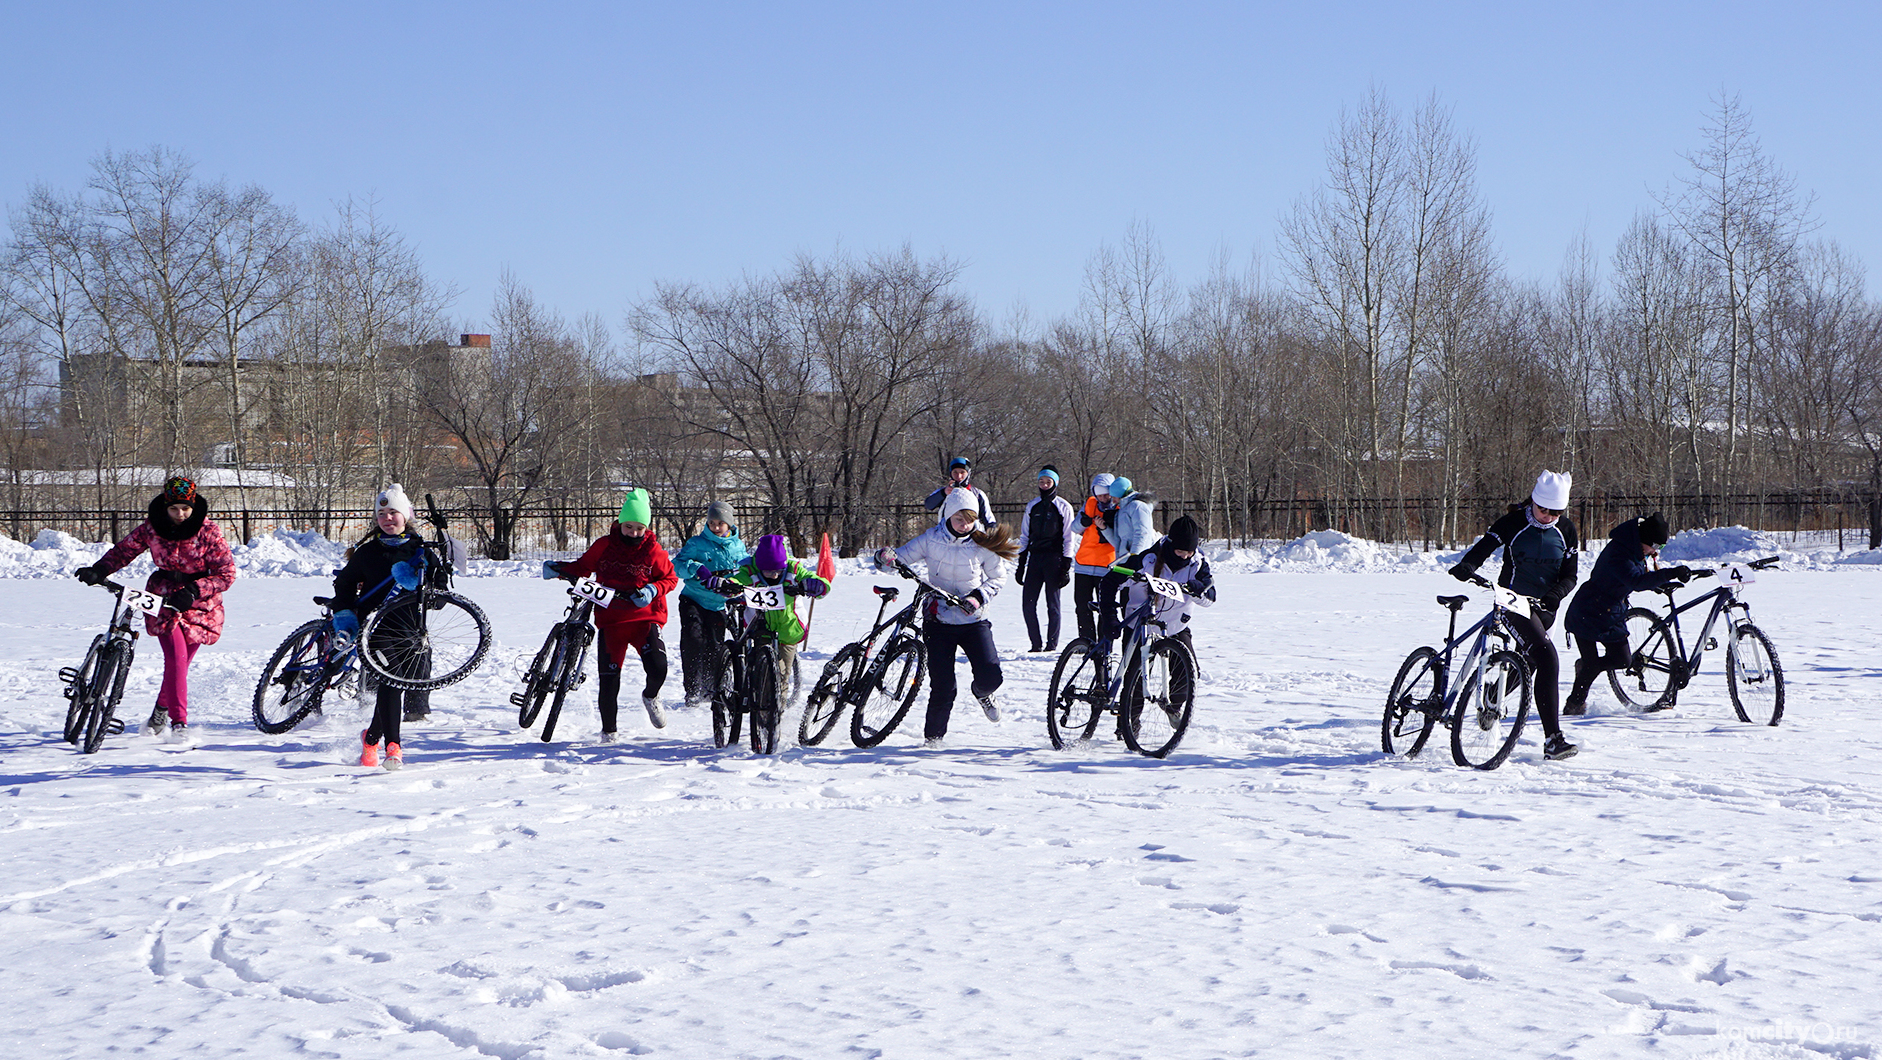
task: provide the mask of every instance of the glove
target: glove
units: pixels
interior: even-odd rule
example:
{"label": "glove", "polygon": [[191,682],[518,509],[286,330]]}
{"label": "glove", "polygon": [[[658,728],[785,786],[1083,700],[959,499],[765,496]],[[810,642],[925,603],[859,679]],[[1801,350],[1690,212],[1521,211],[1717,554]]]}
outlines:
{"label": "glove", "polygon": [[553,580],[565,577],[563,573],[568,564],[562,561],[543,561],[541,575],[544,580]]}
{"label": "glove", "polygon": [[898,558],[895,551],[892,547],[884,547],[878,549],[874,555],[874,560],[877,570],[884,572],[894,572]]}
{"label": "glove", "polygon": [[1476,571],[1461,562],[1448,569],[1448,573],[1459,581],[1469,583]]}
{"label": "glove", "polygon": [[81,567],[74,572],[74,577],[82,583],[89,586],[97,586],[102,584],[109,575],[95,565]]}
{"label": "glove", "polygon": [[969,616],[978,614],[984,605],[984,599],[979,590],[975,590],[960,599],[959,608]]}
{"label": "glove", "polygon": [[1058,570],[1052,581],[1052,588],[1056,590],[1063,589],[1071,580],[1073,561],[1072,557],[1062,557]]}
{"label": "glove", "polygon": [[412,561],[401,561],[392,566],[391,575],[396,585],[403,590],[413,590],[418,587],[420,580],[419,566]]}
{"label": "glove", "polygon": [[720,591],[725,584],[727,580],[721,573],[707,569],[701,568],[696,574],[694,579],[699,586],[709,591]]}
{"label": "glove", "polygon": [[1690,567],[1685,565],[1680,565],[1666,569],[1674,578],[1679,584],[1683,585],[1690,581],[1693,577],[1694,573]]}
{"label": "glove", "polygon": [[1016,582],[1023,583],[1026,578],[1026,574],[1028,567],[1030,552],[1022,552],[1019,557],[1016,564],[1014,577]]}
{"label": "glove", "polygon": [[187,611],[198,600],[198,593],[194,585],[186,585],[167,594],[164,599],[166,605],[179,612]]}
{"label": "glove", "polygon": [[644,585],[629,594],[628,600],[636,607],[648,607],[656,597],[656,589],[650,585]]}
{"label": "glove", "polygon": [[333,613],[331,620],[333,635],[331,643],[334,651],[339,652],[350,648],[357,639],[360,627],[357,614],[351,610],[343,609]]}
{"label": "glove", "polygon": [[794,594],[815,599],[826,595],[830,585],[821,578],[807,577],[796,582],[792,587]]}

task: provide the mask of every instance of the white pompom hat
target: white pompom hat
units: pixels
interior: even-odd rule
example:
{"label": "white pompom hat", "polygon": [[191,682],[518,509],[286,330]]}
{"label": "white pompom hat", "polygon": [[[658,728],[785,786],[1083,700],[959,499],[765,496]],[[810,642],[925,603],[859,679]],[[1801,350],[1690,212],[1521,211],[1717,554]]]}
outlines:
{"label": "white pompom hat", "polygon": [[1555,510],[1567,510],[1573,480],[1571,474],[1545,470],[1539,475],[1532,492],[1531,498],[1539,507]]}
{"label": "white pompom hat", "polygon": [[414,506],[400,484],[394,483],[378,494],[375,500],[375,515],[380,510],[391,509],[401,512],[409,523],[414,517]]}

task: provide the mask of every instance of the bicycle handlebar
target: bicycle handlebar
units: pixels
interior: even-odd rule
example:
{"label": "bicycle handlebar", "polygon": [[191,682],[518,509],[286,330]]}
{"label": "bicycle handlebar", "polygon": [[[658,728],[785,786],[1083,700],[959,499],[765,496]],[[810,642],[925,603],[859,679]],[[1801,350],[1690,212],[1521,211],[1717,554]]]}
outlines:
{"label": "bicycle handlebar", "polygon": [[428,512],[428,520],[441,532],[447,530],[448,526],[446,518],[435,502],[433,495],[427,491],[425,495]]}

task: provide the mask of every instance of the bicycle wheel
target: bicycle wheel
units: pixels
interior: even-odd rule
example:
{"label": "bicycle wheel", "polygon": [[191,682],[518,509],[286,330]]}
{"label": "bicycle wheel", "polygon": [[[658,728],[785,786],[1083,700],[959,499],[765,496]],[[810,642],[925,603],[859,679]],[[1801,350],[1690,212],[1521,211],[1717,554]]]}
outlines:
{"label": "bicycle wheel", "polygon": [[714,747],[723,748],[738,742],[741,730],[742,703],[745,693],[742,677],[743,661],[737,657],[738,649],[733,648],[726,651],[712,701],[713,731]]}
{"label": "bicycle wheel", "polygon": [[1188,648],[1179,640],[1167,637],[1155,640],[1133,665],[1135,672],[1124,682],[1124,740],[1132,750],[1147,757],[1163,759],[1180,743],[1192,718],[1195,690],[1196,663]]}
{"label": "bicycle wheel", "polygon": [[876,747],[891,734],[907,715],[920,691],[925,673],[924,647],[919,640],[911,637],[895,642],[880,654],[866,677],[866,694],[851,717],[851,737],[855,747],[866,748]]}
{"label": "bicycle wheel", "polygon": [[361,633],[360,654],[364,664],[393,686],[413,690],[432,690],[458,682],[475,670],[489,650],[491,637],[488,620],[477,604],[453,592],[426,588],[397,594],[371,614]]}
{"label": "bicycle wheel", "polygon": [[774,754],[777,750],[777,737],[782,709],[780,698],[777,647],[769,642],[754,647],[748,659],[751,689],[749,731],[750,743],[753,751],[760,754]]}
{"label": "bicycle wheel", "polygon": [[320,707],[330,673],[322,657],[327,625],[326,620],[311,620],[291,632],[275,651],[256,686],[252,703],[254,726],[264,734],[277,735],[289,731]]}
{"label": "bicycle wheel", "polygon": [[568,690],[573,687],[575,678],[585,660],[580,640],[581,632],[586,632],[591,628],[584,625],[579,632],[562,623],[559,630],[549,672],[545,682],[545,692],[549,693],[548,709],[544,715],[540,739],[546,743],[552,739]]}
{"label": "bicycle wheel", "polygon": [[1531,694],[1524,659],[1514,651],[1498,650],[1487,656],[1480,675],[1467,675],[1458,695],[1451,726],[1452,756],[1457,764],[1483,770],[1492,770],[1500,766],[1512,752],[1526,723]]}
{"label": "bicycle wheel", "polygon": [[1651,711],[1671,708],[1679,690],[1678,675],[1683,669],[1669,626],[1654,612],[1644,608],[1634,608],[1627,611],[1625,618],[1630,660],[1625,668],[1607,671],[1610,684],[1617,697],[1625,704],[1638,711]]}
{"label": "bicycle wheel", "polygon": [[1727,680],[1731,699],[1740,721],[1777,726],[1783,715],[1785,700],[1783,671],[1770,640],[1759,628],[1748,622],[1735,627],[1727,646]]}
{"label": "bicycle wheel", "polygon": [[562,642],[563,623],[558,622],[549,633],[525,674],[521,691],[512,695],[511,702],[518,707],[518,726],[525,729],[534,724],[553,684],[559,661],[558,652]]}
{"label": "bicycle wheel", "polygon": [[92,707],[86,720],[81,749],[87,755],[97,751],[105,735],[111,732],[114,714],[123,692],[131,660],[132,647],[128,640],[111,640],[103,648],[92,686]]}
{"label": "bicycle wheel", "polygon": [[1092,643],[1084,638],[1074,638],[1061,652],[1049,688],[1046,716],[1048,736],[1054,749],[1062,750],[1077,741],[1090,739],[1098,724],[1105,692],[1103,672],[1097,657],[1091,654]]}
{"label": "bicycle wheel", "polygon": [[828,736],[842,718],[845,706],[844,692],[852,687],[862,672],[866,661],[863,642],[857,642],[844,647],[825,666],[821,675],[806,699],[799,729],[799,742],[805,746],[817,746]]}
{"label": "bicycle wheel", "polygon": [[1422,751],[1437,723],[1442,706],[1444,675],[1437,651],[1428,645],[1412,650],[1401,665],[1385,704],[1382,726],[1382,747],[1385,753],[1414,757]]}
{"label": "bicycle wheel", "polygon": [[80,667],[70,671],[64,671],[61,675],[71,674],[65,685],[64,694],[69,701],[64,723],[63,735],[66,742],[76,744],[83,733],[92,703],[89,693],[92,680],[101,657],[106,638],[105,634],[98,634],[94,639]]}

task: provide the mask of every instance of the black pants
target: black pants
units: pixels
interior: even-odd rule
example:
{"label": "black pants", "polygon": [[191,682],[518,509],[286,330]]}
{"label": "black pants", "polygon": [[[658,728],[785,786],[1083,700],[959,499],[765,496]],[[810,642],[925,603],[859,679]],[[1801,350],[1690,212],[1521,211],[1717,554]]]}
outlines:
{"label": "black pants", "polygon": [[[1028,555],[1026,576],[1022,582],[1022,608],[1031,645],[1035,649],[1043,645],[1049,650],[1057,646],[1061,627],[1060,588],[1051,584],[1058,574],[1061,558],[1058,554],[1036,553]],[[1047,607],[1047,637],[1041,641],[1037,605],[1043,591]]]}
{"label": "black pants", "polygon": [[1601,640],[1576,633],[1574,638],[1578,651],[1576,674],[1568,701],[1575,704],[1584,701],[1596,680],[1607,671],[1626,668],[1630,659],[1629,645],[1625,635]]}
{"label": "black pants", "polygon": [[1511,615],[1511,622],[1520,650],[1528,661],[1533,675],[1534,697],[1545,736],[1560,735],[1559,692],[1559,655],[1548,634],[1548,625],[1552,623],[1552,614],[1547,624],[1535,614],[1525,619]]}
{"label": "black pants", "polygon": [[[380,677],[376,687],[374,716],[363,738],[368,742],[402,743],[402,722],[408,718],[415,720],[429,714],[429,691],[396,688]],[[415,658],[401,653],[390,661],[397,672],[419,677],[429,677],[432,672],[429,651]],[[415,607],[395,605],[381,620],[381,629],[394,633],[402,623],[408,631],[416,618]]]}
{"label": "black pants", "polygon": [[1074,574],[1073,585],[1075,614],[1080,637],[1089,640],[1096,640],[1097,616],[1090,606],[1097,598],[1097,591],[1103,579],[1103,575],[1093,575],[1080,572]]}
{"label": "black pants", "polygon": [[924,623],[923,634],[927,649],[927,663],[930,691],[924,734],[929,739],[945,737],[957,688],[955,660],[957,650],[967,654],[973,676],[970,690],[975,697],[990,695],[1003,684],[1003,675],[988,620],[965,624],[950,624],[931,619]]}
{"label": "black pants", "polygon": [[[608,632],[606,627],[599,627],[597,662],[599,674],[598,701],[602,730],[605,734],[615,732],[618,718],[618,699],[622,676],[621,667],[610,663],[614,655],[609,650]],[[654,625],[639,653],[646,674],[646,682],[643,697],[656,697],[664,684],[668,669],[668,659],[660,628]]]}
{"label": "black pants", "polygon": [[682,593],[679,601],[681,666],[685,695],[689,703],[710,698],[714,694],[722,665],[725,624],[725,610],[712,611]]}

